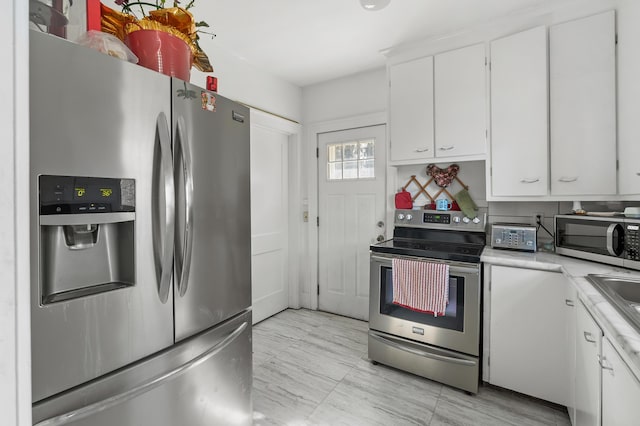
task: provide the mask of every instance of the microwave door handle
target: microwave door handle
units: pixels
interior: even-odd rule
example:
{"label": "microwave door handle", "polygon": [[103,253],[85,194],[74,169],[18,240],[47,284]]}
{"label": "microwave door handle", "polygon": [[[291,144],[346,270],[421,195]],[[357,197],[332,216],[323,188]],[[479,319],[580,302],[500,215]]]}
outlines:
{"label": "microwave door handle", "polygon": [[179,150],[181,157],[182,172],[184,177],[185,218],[184,229],[184,244],[183,255],[179,280],[178,285],[178,291],[180,296],[184,296],[188,289],[193,240],[193,194],[194,190],[193,181],[193,166],[183,118],[182,117],[177,120],[177,142],[181,145]]}
{"label": "microwave door handle", "polygon": [[161,190],[164,194],[164,202],[165,218],[164,223],[158,225],[159,219],[156,213],[157,209],[153,209],[154,213],[153,217],[154,229],[159,231],[154,233],[153,243],[156,267],[156,276],[159,281],[158,292],[161,302],[166,304],[171,286],[173,255],[174,257],[175,206],[174,180],[173,175],[171,145],[167,118],[164,113],[159,113],[156,124],[156,142],[160,155],[153,167],[161,168],[163,175],[158,177],[154,172],[154,185],[159,185],[153,190],[154,206],[158,201],[157,197]]}
{"label": "microwave door handle", "polygon": [[616,249],[617,248],[613,247],[614,234],[616,230],[621,225],[617,224],[610,224],[608,228],[607,227],[606,238],[606,247],[608,252],[611,256],[618,257],[620,253],[616,253]]}

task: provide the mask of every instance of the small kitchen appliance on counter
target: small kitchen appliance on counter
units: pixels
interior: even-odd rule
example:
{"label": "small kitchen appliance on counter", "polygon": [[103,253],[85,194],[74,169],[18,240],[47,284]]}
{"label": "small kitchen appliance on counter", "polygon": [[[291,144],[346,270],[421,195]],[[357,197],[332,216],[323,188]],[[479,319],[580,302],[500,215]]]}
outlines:
{"label": "small kitchen appliance on counter", "polygon": [[636,270],[640,270],[640,218],[629,217],[634,215],[633,210],[626,209],[624,214],[612,213],[607,217],[590,213],[586,215],[556,215],[554,219],[555,225],[555,239],[556,253],[563,255],[594,261]]}
{"label": "small kitchen appliance on counter", "polygon": [[491,248],[519,250],[524,251],[535,252],[536,248],[537,232],[536,227],[528,224],[516,223],[493,223],[491,230]]}

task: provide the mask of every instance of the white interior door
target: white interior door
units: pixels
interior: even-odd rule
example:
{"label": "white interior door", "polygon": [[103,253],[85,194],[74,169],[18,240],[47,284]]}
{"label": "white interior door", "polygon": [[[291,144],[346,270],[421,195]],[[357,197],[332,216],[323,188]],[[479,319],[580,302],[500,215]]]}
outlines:
{"label": "white interior door", "polygon": [[289,300],[288,259],[288,186],[288,134],[254,122],[252,114],[251,135],[251,219],[252,253],[251,263],[252,273],[252,290],[253,322],[256,323],[287,308]]}
{"label": "white interior door", "polygon": [[331,312],[355,318],[368,320],[369,292],[369,246],[385,233],[385,162],[386,150],[384,125],[373,126],[319,134],[318,138],[319,250],[319,289],[318,305],[320,310]]}

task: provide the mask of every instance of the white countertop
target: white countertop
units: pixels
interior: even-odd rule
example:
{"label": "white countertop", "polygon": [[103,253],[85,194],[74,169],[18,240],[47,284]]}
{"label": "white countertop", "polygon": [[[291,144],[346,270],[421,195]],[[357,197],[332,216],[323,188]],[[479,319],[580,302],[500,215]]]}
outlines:
{"label": "white countertop", "polygon": [[640,272],[618,267],[577,259],[548,252],[531,253],[493,249],[486,246],[481,257],[481,261],[487,264],[540,270],[563,273],[574,285],[580,299],[625,361],[640,381],[640,335],[604,297],[601,293],[588,282],[584,277],[589,274],[603,274],[627,278],[640,278]]}

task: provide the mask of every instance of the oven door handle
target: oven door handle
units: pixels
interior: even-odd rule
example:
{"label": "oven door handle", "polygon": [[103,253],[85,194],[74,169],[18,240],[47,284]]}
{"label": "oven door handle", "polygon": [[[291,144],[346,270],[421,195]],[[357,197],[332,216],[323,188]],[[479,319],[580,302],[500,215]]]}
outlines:
{"label": "oven door handle", "polygon": [[[445,261],[441,261],[433,263],[442,263],[450,265],[450,274],[460,274],[464,273],[469,274],[475,274],[479,275],[479,271],[477,267],[470,267],[460,266],[454,263]],[[370,260],[375,261],[380,263],[384,266],[391,267],[392,265],[392,257],[388,257],[376,255],[371,255]],[[412,260],[423,261],[430,261],[425,258],[424,259],[418,258],[411,258]],[[407,258],[409,257],[397,256],[393,257],[400,258]]]}
{"label": "oven door handle", "polygon": [[437,354],[405,346],[400,343],[372,332],[368,334],[373,338],[382,342],[396,349],[404,351],[412,354],[445,362],[468,366],[472,366],[477,365],[475,361],[468,360],[455,357],[451,357]]}

